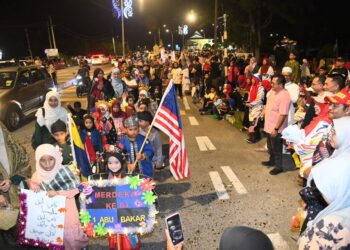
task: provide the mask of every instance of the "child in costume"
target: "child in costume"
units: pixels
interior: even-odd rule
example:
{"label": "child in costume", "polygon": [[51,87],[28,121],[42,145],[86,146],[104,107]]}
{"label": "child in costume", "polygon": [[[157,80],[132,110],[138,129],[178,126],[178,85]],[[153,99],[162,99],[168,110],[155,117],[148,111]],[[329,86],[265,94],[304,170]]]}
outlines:
{"label": "child in costume", "polygon": [[84,127],[85,128],[80,131],[80,135],[82,142],[85,146],[86,151],[89,157],[89,159],[92,166],[96,161],[97,159],[97,153],[101,153],[103,152],[102,139],[101,135],[96,129],[94,123],[94,117],[91,115],[85,115],[84,118]]}
{"label": "child in costume", "polygon": [[114,123],[114,125],[116,129],[118,138],[118,142],[120,142],[121,136],[125,133],[125,129],[123,123],[126,118],[126,113],[121,110],[121,106],[120,102],[115,99],[112,99],[109,103],[110,109]]}
{"label": "child in costume", "polygon": [[154,154],[152,147],[149,141],[147,140],[142,151],[143,152],[139,152],[144,141],[145,137],[139,134],[139,125],[136,117],[133,116],[126,119],[124,123],[126,130],[126,134],[122,137],[121,144],[123,145],[123,149],[129,154],[129,159],[127,163],[128,171],[147,176],[152,178],[153,174],[152,159]]}
{"label": "child in costume", "polygon": [[88,238],[81,229],[78,210],[74,198],[79,192],[77,188],[78,182],[74,175],[67,166],[62,165],[63,156],[53,145],[47,144],[42,144],[35,150],[36,170],[32,176],[30,183],[30,189],[36,192],[46,191],[49,197],[53,197],[57,195],[61,195],[66,197],[66,206],[64,232],[64,245],[65,249],[74,250],[80,250],[88,245]]}
{"label": "child in costume", "polygon": [[56,141],[55,146],[58,146],[60,151],[61,151],[63,159],[62,164],[66,165],[70,164],[73,160],[71,144],[70,145],[70,140],[68,139],[68,135],[66,123],[60,120],[57,120],[51,127],[51,132]]}
{"label": "child in costume", "polygon": [[136,114],[136,111],[134,101],[134,97],[132,95],[128,95],[130,96],[127,96],[126,101],[127,101],[127,105],[124,107],[126,115],[127,118]]}
{"label": "child in costume", "polygon": [[[115,152],[107,152],[106,155],[105,160],[107,172],[107,178],[109,179],[118,178],[122,178],[126,175],[127,171],[126,164],[126,159],[125,157],[120,150],[121,149],[116,148]],[[120,250],[136,250],[140,249],[140,241],[137,235],[138,234],[132,234],[124,235],[126,234],[121,234],[119,238],[120,242]],[[114,235],[111,235],[109,238],[109,242],[111,239]],[[111,243],[110,241],[110,245],[111,247]]]}
{"label": "child in costume", "polygon": [[100,132],[103,137],[103,144],[116,145],[118,140],[117,136],[117,132],[115,126],[114,127],[114,122],[112,117],[108,111],[108,103],[105,101],[98,101],[96,104],[96,111],[93,115],[95,119],[95,123],[96,129]]}
{"label": "child in costume", "polygon": [[[153,164],[155,167],[155,169],[160,169],[164,168],[163,162],[162,145],[162,139],[160,133],[157,129],[153,127],[148,137],[148,139],[150,142],[154,152],[154,155],[152,160]],[[139,133],[144,136],[146,135],[149,129],[151,122],[152,124],[153,117],[151,113],[147,111],[143,112],[138,112],[137,116],[138,118],[139,126],[140,128]]]}

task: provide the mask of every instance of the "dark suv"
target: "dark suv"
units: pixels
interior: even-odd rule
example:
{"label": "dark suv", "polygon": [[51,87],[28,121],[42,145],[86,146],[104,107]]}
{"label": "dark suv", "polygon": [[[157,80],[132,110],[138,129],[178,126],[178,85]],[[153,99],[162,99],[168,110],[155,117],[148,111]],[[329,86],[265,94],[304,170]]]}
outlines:
{"label": "dark suv", "polygon": [[16,130],[24,119],[34,114],[38,108],[42,106],[47,92],[54,87],[52,80],[46,70],[35,66],[21,67],[15,66],[17,67],[8,67],[0,69],[0,120],[4,122],[4,123],[10,131]]}

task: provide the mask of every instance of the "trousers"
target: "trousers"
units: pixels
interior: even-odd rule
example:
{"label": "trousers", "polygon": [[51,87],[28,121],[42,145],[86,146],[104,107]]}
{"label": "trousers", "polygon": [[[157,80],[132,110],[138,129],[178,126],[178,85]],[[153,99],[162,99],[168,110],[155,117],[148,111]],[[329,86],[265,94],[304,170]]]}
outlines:
{"label": "trousers", "polygon": [[282,163],[283,143],[283,141],[279,132],[275,137],[273,137],[269,134],[267,134],[267,145],[268,151],[270,158],[269,160],[270,162],[275,164],[275,167],[283,170]]}

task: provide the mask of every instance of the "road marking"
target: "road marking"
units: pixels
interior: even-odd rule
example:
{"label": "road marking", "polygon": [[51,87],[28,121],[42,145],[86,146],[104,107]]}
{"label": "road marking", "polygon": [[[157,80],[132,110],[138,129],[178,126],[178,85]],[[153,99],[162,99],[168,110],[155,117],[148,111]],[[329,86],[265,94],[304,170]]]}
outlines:
{"label": "road marking", "polygon": [[228,178],[233,185],[238,194],[246,194],[248,193],[246,189],[229,166],[222,166],[221,168]]}
{"label": "road marking", "polygon": [[192,116],[190,116],[189,119],[190,125],[194,126],[198,126],[199,124],[196,118]]}
{"label": "road marking", "polygon": [[273,243],[274,249],[283,250],[288,250],[290,249],[287,243],[282,237],[279,233],[270,233],[272,234],[267,234],[267,235]]}
{"label": "road marking", "polygon": [[216,150],[216,147],[215,147],[207,136],[199,136],[195,138],[197,139],[196,140],[200,150],[201,151]]}
{"label": "road marking", "polygon": [[213,185],[220,200],[229,199],[229,196],[222,181],[218,172],[216,171],[212,171],[210,172],[209,173],[210,177],[212,181]]}
{"label": "road marking", "polygon": [[181,116],[185,116],[186,114],[186,112],[182,110],[180,110],[180,114]]}
{"label": "road marking", "polygon": [[183,101],[185,109],[186,110],[190,110],[190,107],[188,102],[186,96],[183,97]]}

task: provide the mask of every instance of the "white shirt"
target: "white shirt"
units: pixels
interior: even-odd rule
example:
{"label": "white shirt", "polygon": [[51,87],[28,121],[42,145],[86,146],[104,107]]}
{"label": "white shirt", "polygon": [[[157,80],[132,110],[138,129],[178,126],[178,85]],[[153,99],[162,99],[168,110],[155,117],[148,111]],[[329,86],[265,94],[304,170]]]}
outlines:
{"label": "white shirt", "polygon": [[290,125],[294,123],[294,119],[295,109],[293,104],[297,102],[299,98],[300,90],[299,92],[299,87],[296,83],[290,82],[289,82],[285,84],[285,88],[288,92],[290,96],[291,100],[291,103],[288,116],[288,125]]}
{"label": "white shirt", "polygon": [[179,68],[173,68],[171,72],[173,78],[172,78],[174,82],[174,84],[181,84],[182,82],[182,73],[181,75],[182,70]]}

